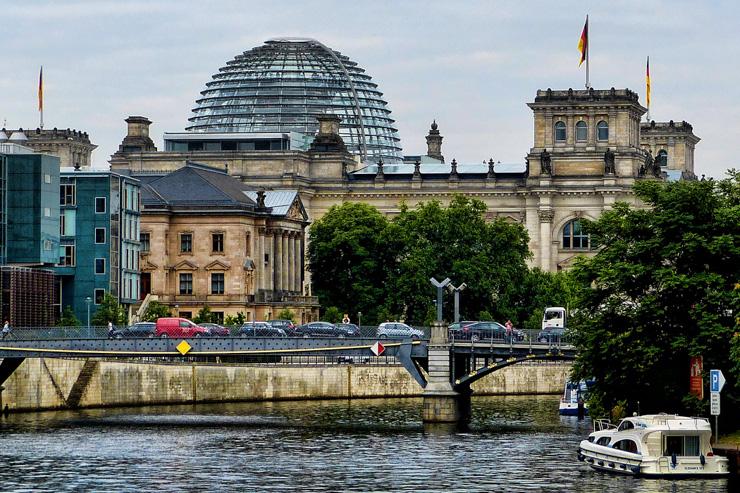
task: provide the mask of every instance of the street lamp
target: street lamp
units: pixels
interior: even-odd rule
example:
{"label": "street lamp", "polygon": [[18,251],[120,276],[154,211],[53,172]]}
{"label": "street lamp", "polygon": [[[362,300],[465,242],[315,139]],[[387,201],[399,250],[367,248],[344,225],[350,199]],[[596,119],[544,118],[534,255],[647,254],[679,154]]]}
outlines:
{"label": "street lamp", "polygon": [[459,323],[459,293],[467,287],[466,283],[463,283],[456,287],[450,283],[447,285],[447,289],[454,294],[454,323]]}
{"label": "street lamp", "polygon": [[430,281],[437,289],[437,322],[442,323],[442,305],[443,291],[444,287],[450,283],[450,278],[445,278],[442,282],[437,281],[433,276]]}
{"label": "street lamp", "polygon": [[87,307],[87,326],[89,329],[90,325],[90,307],[92,300],[89,296],[85,298],[85,300]]}
{"label": "street lamp", "polygon": [[360,311],[357,312],[358,318],[358,327],[360,327],[360,331],[362,326],[361,322],[362,312]]}

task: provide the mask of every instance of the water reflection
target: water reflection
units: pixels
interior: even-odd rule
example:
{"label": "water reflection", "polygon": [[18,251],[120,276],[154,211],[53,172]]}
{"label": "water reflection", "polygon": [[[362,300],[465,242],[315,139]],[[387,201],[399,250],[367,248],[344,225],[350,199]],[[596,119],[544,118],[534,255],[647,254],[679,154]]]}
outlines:
{"label": "water reflection", "polygon": [[557,415],[557,396],[508,396],[473,398],[472,421],[467,429],[424,427],[420,419],[420,399],[252,403],[152,407],[13,415],[0,421],[0,482],[3,491],[100,491],[183,490],[296,491],[490,491],[675,492],[732,492],[737,485],[724,480],[647,480],[605,475],[591,470],[575,459],[576,443],[590,431],[590,422]]}

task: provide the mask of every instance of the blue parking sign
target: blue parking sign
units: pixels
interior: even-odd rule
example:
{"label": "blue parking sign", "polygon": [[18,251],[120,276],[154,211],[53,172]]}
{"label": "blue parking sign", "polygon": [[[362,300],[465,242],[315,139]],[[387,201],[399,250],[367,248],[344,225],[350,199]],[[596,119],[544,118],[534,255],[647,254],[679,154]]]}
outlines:
{"label": "blue parking sign", "polygon": [[710,372],[710,392],[714,392],[719,393],[722,389],[725,383],[725,379],[721,371],[717,369],[711,369]]}

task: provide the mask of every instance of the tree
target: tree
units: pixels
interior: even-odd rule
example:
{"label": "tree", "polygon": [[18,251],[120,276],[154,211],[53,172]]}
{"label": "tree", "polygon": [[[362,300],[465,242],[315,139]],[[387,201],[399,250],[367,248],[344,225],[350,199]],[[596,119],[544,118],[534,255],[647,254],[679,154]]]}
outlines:
{"label": "tree", "polygon": [[296,321],[294,312],[293,312],[289,309],[285,308],[280,311],[277,315],[277,319],[285,320],[289,320],[294,323]]}
{"label": "tree", "polygon": [[202,323],[213,323],[213,316],[210,308],[208,305],[204,305],[198,312],[192,321],[197,324]]}
{"label": "tree", "polygon": [[740,306],[740,291],[736,289],[740,274],[740,175],[732,170],[728,179],[722,181],[640,182],[634,186],[635,193],[650,209],[635,209],[624,203],[618,203],[597,220],[584,225],[598,251],[594,257],[576,262],[572,275],[586,288],[579,292],[579,311],[571,320],[577,331],[576,342],[579,352],[574,371],[575,378],[595,378],[593,402],[602,409],[609,409],[624,399],[634,411],[638,400],[642,411],[681,411],[698,414],[707,412],[707,400],[699,401],[688,393],[689,356],[703,356],[705,372],[710,368],[726,369],[731,376],[723,394],[723,417],[740,416],[737,383],[740,371],[736,315]]}
{"label": "tree", "polygon": [[71,306],[67,305],[63,311],[60,319],[56,326],[63,327],[77,327],[82,325],[80,321],[77,318]]}
{"label": "tree", "polygon": [[338,308],[334,306],[329,306],[325,311],[323,317],[324,320],[331,323],[337,323],[341,321],[342,317],[342,313]]}
{"label": "tree", "polygon": [[556,272],[544,272],[537,267],[528,271],[517,288],[513,311],[505,316],[517,326],[530,331],[540,330],[545,307],[556,306],[561,306],[566,308],[570,314],[576,306],[579,291],[581,286],[570,271]]}
{"label": "tree", "polygon": [[158,318],[165,317],[170,317],[171,313],[169,307],[157,301],[151,301],[148,305],[142,317],[142,321],[155,322]]}
{"label": "tree", "polygon": [[239,326],[243,325],[246,321],[246,315],[242,312],[238,312],[235,316],[230,315],[226,315],[224,320],[224,324],[228,326]]}
{"label": "tree", "polygon": [[[497,318],[504,318],[513,308],[518,287],[527,271],[526,260],[529,254],[527,233],[523,226],[499,218],[489,222],[485,219],[486,205],[481,201],[457,195],[446,208],[436,201],[424,203],[412,210],[404,206],[399,214],[385,230],[383,243],[389,251],[394,252],[392,260],[385,263],[387,271],[386,307],[390,313],[399,313],[408,323],[423,323],[436,296],[435,289],[429,281],[431,276],[441,280],[448,276],[454,284],[467,283],[467,288],[460,296],[460,314],[470,317],[485,309]],[[443,311],[447,320],[452,320],[453,304],[447,302]]]}
{"label": "tree", "polygon": [[376,319],[378,308],[382,303],[385,292],[384,287],[385,277],[384,262],[390,253],[382,242],[382,234],[388,224],[387,219],[374,207],[361,203],[346,203],[339,206],[332,206],[322,218],[314,222],[310,229],[311,241],[308,248],[309,266],[312,276],[314,291],[324,306],[340,306],[345,308],[349,314],[363,313],[363,319],[369,321]]}
{"label": "tree", "polygon": [[106,292],[101,303],[97,309],[91,320],[91,324],[95,326],[105,326],[110,322],[114,325],[122,325],[126,323],[127,319],[127,315],[125,309],[119,304],[118,300],[109,293]]}

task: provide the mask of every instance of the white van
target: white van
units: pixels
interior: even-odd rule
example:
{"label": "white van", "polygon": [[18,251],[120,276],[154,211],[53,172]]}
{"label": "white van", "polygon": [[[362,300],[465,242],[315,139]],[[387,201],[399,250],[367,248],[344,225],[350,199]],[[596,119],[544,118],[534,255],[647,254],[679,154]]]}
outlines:
{"label": "white van", "polygon": [[542,330],[550,330],[555,328],[564,329],[566,328],[566,309],[562,307],[547,307],[544,312],[542,324]]}

